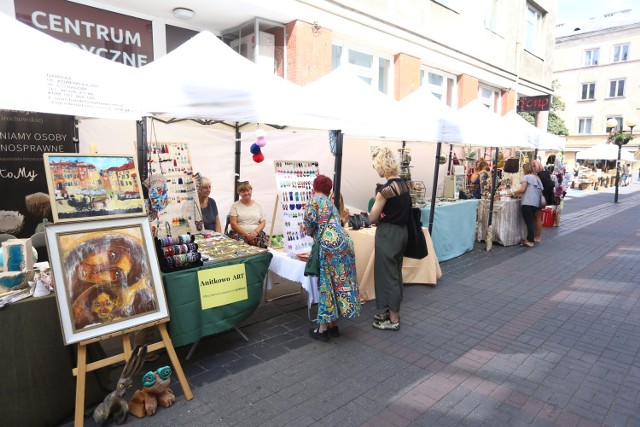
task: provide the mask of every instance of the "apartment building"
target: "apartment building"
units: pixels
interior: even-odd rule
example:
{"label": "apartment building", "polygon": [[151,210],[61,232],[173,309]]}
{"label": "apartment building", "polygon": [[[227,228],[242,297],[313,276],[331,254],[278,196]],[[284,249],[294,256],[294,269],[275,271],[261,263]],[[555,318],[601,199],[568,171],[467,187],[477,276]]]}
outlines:
{"label": "apartment building", "polygon": [[[132,56],[112,55],[121,58],[131,58],[132,66],[140,66],[170,51],[198,31],[207,30],[217,35],[239,52],[268,69],[298,84],[307,84],[339,66],[348,66],[372,86],[397,99],[401,99],[421,85],[427,85],[444,103],[457,108],[476,98],[494,111],[501,113],[514,109],[519,97],[552,94],[555,17],[556,2],[552,0],[525,1],[495,0],[466,1],[460,0],[408,0],[398,1],[342,0],[333,1],[311,0],[194,0],[181,4],[177,2],[133,0],[0,0],[0,10],[55,37],[95,52],[122,50]],[[72,34],[73,28],[64,22],[77,22],[119,30],[133,35],[141,33],[141,47],[131,43],[120,50],[117,37],[98,37],[94,34]],[[546,129],[547,113],[538,113],[538,126]],[[148,49],[134,57],[129,51],[142,48]]]}
{"label": "apartment building", "polygon": [[[618,129],[629,129],[625,122],[630,118],[637,118],[640,114],[640,14],[631,10],[623,10],[588,20],[559,23],[557,27],[554,61],[554,77],[559,85],[556,92],[566,104],[565,110],[557,113],[565,122],[569,132],[566,145],[568,159],[573,160],[576,152],[590,147],[607,139],[607,120],[614,117],[618,122]],[[632,143],[624,150],[637,151],[637,144]]]}

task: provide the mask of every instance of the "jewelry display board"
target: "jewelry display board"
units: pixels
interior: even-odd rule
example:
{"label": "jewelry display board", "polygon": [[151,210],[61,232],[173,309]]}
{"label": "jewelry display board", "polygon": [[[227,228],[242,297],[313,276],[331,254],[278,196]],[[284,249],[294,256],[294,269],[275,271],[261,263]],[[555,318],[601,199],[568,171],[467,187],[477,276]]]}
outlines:
{"label": "jewelry display board", "polygon": [[153,235],[157,237],[165,237],[197,232],[196,221],[201,224],[202,216],[197,194],[189,148],[187,143],[180,143],[163,142],[148,145],[147,157],[149,176],[148,183],[149,191],[148,210],[150,214]]}
{"label": "jewelry display board", "polygon": [[317,161],[286,161],[276,160],[274,163],[278,198],[283,215],[283,242],[285,251],[289,254],[296,254],[309,253],[313,242],[312,237],[306,235],[303,226],[304,210],[312,197],[313,181],[319,174],[319,166]]}

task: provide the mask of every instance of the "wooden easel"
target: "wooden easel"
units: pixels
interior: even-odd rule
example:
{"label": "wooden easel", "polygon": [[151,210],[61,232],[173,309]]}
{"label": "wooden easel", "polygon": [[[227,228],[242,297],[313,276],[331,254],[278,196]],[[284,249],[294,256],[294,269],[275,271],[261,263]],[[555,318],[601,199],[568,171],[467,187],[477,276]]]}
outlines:
{"label": "wooden easel", "polygon": [[[193,395],[185,376],[166,327],[167,318],[103,336],[98,337],[78,343],[78,354],[77,367],[72,370],[73,375],[77,377],[76,392],[75,414],[74,425],[77,427],[83,426],[84,419],[85,399],[86,373],[120,362],[128,360],[132,354],[132,349],[130,335],[133,332],[145,329],[150,327],[157,326],[161,335],[162,340],[147,346],[148,352],[152,352],[165,348],[173,365],[173,371],[176,373],[185,396],[186,400],[191,400]],[[123,352],[91,363],[86,363],[87,345],[118,336],[122,337]]]}

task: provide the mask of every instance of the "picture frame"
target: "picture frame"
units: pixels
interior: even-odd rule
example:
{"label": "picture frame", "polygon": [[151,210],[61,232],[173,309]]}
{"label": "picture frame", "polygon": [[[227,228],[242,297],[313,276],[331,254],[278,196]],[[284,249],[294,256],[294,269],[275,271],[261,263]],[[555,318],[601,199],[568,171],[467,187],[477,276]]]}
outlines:
{"label": "picture frame", "polygon": [[49,224],[45,229],[48,251],[52,256],[50,262],[53,275],[55,292],[64,341],[67,345],[136,327],[143,324],[168,318],[168,307],[148,217],[131,217],[88,222]]}
{"label": "picture frame", "polygon": [[120,218],[147,215],[138,169],[136,155],[119,155],[52,153],[45,153],[43,157],[52,214],[54,223],[85,221],[109,218]]}

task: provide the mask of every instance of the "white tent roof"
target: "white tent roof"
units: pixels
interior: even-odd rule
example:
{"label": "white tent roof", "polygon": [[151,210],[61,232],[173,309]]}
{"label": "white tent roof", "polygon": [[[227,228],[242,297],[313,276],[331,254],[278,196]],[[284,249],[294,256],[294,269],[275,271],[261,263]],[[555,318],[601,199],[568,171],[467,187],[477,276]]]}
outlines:
{"label": "white tent roof", "polygon": [[136,69],[100,57],[55,39],[0,12],[0,38],[2,42],[1,55],[3,59],[2,76],[0,80],[0,109],[18,110],[71,115],[86,117],[132,119],[137,119],[141,117],[136,75]]}
{"label": "white tent roof", "polygon": [[529,144],[533,144],[534,147],[543,150],[558,150],[563,151],[565,147],[565,138],[554,135],[536,127],[520,116],[515,110],[511,110],[502,117],[507,127],[515,134],[522,134]]}
{"label": "white tent roof", "polygon": [[511,130],[507,129],[501,116],[491,111],[483,104],[479,100],[474,99],[458,110],[460,114],[462,121],[461,127],[462,131],[462,138],[465,144],[470,146],[493,147],[520,147],[535,148],[528,141],[522,130]]}
{"label": "white tent roof", "polygon": [[[576,159],[585,160],[618,160],[618,146],[614,144],[600,143],[590,148],[576,153]],[[625,150],[621,150],[621,160],[628,161],[635,161],[633,154]]]}
{"label": "white tent roof", "polygon": [[463,144],[461,125],[461,118],[458,112],[441,101],[425,86],[421,86],[409,95],[402,99],[399,103],[403,114],[408,117],[415,117],[418,126],[422,126],[426,122],[437,122],[436,130],[437,132],[435,141],[452,144]]}
{"label": "white tent roof", "polygon": [[174,50],[140,69],[142,90],[142,111],[151,115],[246,123],[265,123],[274,125],[321,129],[331,129],[335,125],[311,102],[304,102],[300,87],[286,80],[265,71],[233,50],[211,33],[203,31]]}

